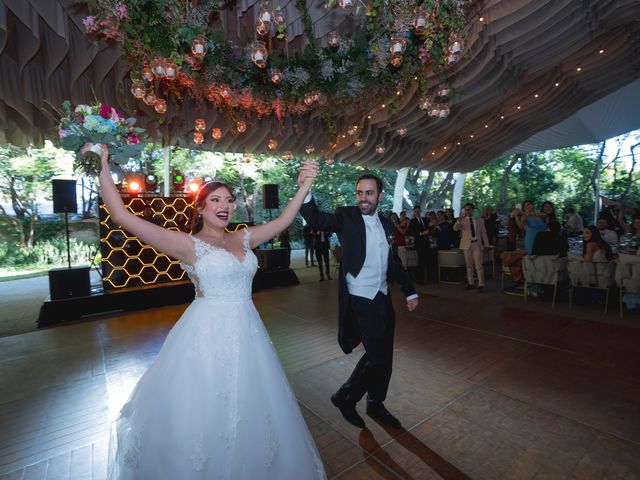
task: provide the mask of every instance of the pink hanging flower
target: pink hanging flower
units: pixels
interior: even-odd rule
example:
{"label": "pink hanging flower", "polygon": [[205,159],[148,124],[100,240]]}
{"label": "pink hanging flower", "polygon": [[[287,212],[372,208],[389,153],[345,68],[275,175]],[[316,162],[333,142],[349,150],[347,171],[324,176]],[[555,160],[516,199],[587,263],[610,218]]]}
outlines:
{"label": "pink hanging flower", "polygon": [[119,1],[117,7],[117,13],[120,20],[122,20],[126,18],[127,12],[127,8],[125,4],[124,5],[122,1]]}
{"label": "pink hanging flower", "polygon": [[129,141],[133,144],[137,144],[139,141],[136,135],[132,133],[129,133],[128,136]]}

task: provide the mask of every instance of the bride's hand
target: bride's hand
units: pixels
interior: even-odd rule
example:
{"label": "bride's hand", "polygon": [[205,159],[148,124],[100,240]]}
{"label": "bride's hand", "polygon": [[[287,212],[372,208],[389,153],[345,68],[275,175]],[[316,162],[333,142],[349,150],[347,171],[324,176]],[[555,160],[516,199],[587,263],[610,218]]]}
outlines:
{"label": "bride's hand", "polygon": [[310,188],[315,178],[319,172],[319,167],[317,162],[313,160],[305,160],[300,171],[298,179],[298,188],[308,187]]}
{"label": "bride's hand", "polygon": [[[100,148],[102,153],[101,156],[101,164],[102,170],[110,171],[109,166],[109,150],[107,145],[103,144],[97,144]],[[88,151],[93,147],[94,143],[87,142],[79,151],[83,154]]]}

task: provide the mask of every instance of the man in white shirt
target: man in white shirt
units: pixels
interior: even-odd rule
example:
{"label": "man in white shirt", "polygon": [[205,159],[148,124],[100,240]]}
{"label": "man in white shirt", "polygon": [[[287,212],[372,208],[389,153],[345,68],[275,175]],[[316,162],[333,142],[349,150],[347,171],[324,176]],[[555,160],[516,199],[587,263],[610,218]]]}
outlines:
{"label": "man in white shirt", "polygon": [[565,226],[567,231],[568,235],[582,235],[584,228],[584,223],[582,217],[572,208],[567,208],[567,217]]}
{"label": "man in white shirt", "polygon": [[411,312],[418,304],[418,297],[400,260],[393,252],[390,243],[394,237],[394,226],[392,221],[377,212],[378,203],[384,198],[382,181],[373,175],[366,174],[361,176],[356,185],[356,206],[336,208],[335,213],[326,213],[319,210],[310,194],[306,198],[300,212],[308,224],[314,228],[336,232],[342,246],[339,280],[339,343],[343,351],[348,354],[362,341],[365,351],[350,377],[331,398],[332,403],[337,407],[348,422],[360,428],[365,428],[365,423],[356,410],[356,403],[367,393],[367,414],[390,427],[400,427],[400,422],[383,405],[387,392],[392,371],[393,344],[395,321],[395,316],[388,288],[388,280],[395,280],[406,296],[407,306]]}
{"label": "man in white shirt", "polygon": [[609,226],[607,219],[602,217],[598,219],[596,225],[603,240],[610,245],[618,244],[618,236],[616,232],[608,228]]}

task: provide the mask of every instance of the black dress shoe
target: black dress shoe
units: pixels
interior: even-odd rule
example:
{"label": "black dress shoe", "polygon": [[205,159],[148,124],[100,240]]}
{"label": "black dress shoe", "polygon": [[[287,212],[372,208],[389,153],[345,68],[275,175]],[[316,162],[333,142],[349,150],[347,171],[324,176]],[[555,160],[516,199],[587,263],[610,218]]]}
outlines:
{"label": "black dress shoe", "polygon": [[331,401],[340,411],[344,419],[353,425],[359,428],[365,428],[365,423],[361,416],[357,412],[355,408],[355,404],[351,403],[341,399],[335,394],[331,396]]}
{"label": "black dress shoe", "polygon": [[465,290],[473,290],[475,288],[474,285],[470,284],[467,284],[465,288]]}
{"label": "black dress shoe", "polygon": [[389,427],[396,428],[400,428],[401,424],[399,420],[395,417],[386,409],[382,403],[375,403],[373,404],[368,404],[366,408],[366,413],[371,417],[378,420],[384,424]]}

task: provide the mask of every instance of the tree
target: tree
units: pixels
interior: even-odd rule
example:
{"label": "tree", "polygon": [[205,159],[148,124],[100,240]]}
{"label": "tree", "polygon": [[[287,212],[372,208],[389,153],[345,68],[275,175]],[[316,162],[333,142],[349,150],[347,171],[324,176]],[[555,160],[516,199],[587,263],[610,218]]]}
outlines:
{"label": "tree", "polygon": [[11,226],[13,232],[17,237],[19,244],[25,248],[31,248],[40,233],[37,228],[39,217],[39,203],[43,200],[51,200],[51,179],[62,172],[63,168],[57,162],[59,151],[48,142],[43,149],[37,149],[30,147],[16,147],[11,145],[0,147],[0,195],[10,203],[13,212],[7,211],[4,206],[0,203],[0,215],[5,223]]}

